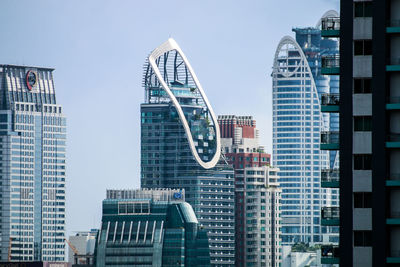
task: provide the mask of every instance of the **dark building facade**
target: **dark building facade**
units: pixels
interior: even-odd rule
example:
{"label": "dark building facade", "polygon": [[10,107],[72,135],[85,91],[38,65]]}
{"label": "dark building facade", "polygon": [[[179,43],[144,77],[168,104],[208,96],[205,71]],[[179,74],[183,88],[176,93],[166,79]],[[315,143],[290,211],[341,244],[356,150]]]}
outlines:
{"label": "dark building facade", "polygon": [[[339,181],[340,195],[340,210],[325,210],[322,220],[340,223],[340,241],[339,248],[327,247],[322,250],[322,261],[338,262],[342,266],[400,266],[400,192],[399,188],[400,158],[400,49],[400,0],[354,1],[341,0],[340,21],[326,21],[323,31],[327,37],[340,37],[340,56],[328,58],[323,63],[323,71],[335,74],[340,73],[340,98],[328,108],[338,110],[340,119],[340,133],[336,138],[332,133],[326,136],[326,145],[340,150],[340,177]],[[335,28],[335,24],[342,27]]]}
{"label": "dark building facade", "polygon": [[210,267],[210,255],[207,234],[200,226],[191,206],[185,200],[184,191],[164,189],[156,190],[143,190],[107,190],[107,197],[103,202],[103,212],[101,229],[97,238],[95,251],[96,257],[96,266],[182,266],[195,266]]}

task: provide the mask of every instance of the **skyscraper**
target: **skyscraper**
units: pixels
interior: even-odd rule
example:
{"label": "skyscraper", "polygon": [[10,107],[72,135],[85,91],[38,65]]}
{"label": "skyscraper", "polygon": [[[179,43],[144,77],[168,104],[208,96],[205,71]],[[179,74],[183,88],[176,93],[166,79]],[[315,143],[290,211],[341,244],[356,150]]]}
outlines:
{"label": "skyscraper", "polygon": [[330,216],[340,224],[340,254],[325,253],[324,257],[329,256],[337,259],[341,266],[398,266],[400,262],[400,193],[399,189],[400,183],[400,62],[400,2],[396,0],[362,1],[351,1],[341,0],[340,29],[325,28],[326,32],[340,38],[340,56],[325,59],[324,70],[329,73],[340,74],[340,99],[334,107],[340,112],[340,132],[327,135],[325,146],[330,146],[339,149],[341,159],[340,166],[340,210],[335,210],[336,216]]}
{"label": "skyscraper", "polygon": [[221,131],[221,138],[222,148],[229,163],[233,165],[235,173],[235,230],[236,266],[271,266],[276,267],[281,265],[280,214],[281,189],[279,187],[277,171],[280,169],[270,167],[270,155],[263,151],[263,147],[259,145],[259,133],[256,127],[256,121],[250,116],[220,115],[218,121]]}
{"label": "skyscraper", "polygon": [[103,202],[102,226],[97,239],[96,258],[96,266],[147,266],[162,267],[177,266],[210,267],[210,257],[208,241],[206,231],[201,228],[192,208],[185,200],[185,192],[181,190],[159,189],[150,190],[142,189],[140,190],[107,190],[107,197]]}
{"label": "skyscraper", "polygon": [[205,94],[190,64],[180,48],[172,38],[151,52],[144,67],[145,102],[141,106],[141,187],[146,188],[180,188],[185,189],[187,202],[191,204],[201,225],[206,229],[209,239],[211,258],[211,265],[216,266],[234,266],[234,189],[233,170],[221,157],[221,147],[218,123]]}
{"label": "skyscraper", "polygon": [[1,166],[0,170],[1,196],[0,261],[65,261],[65,185],[66,119],[62,112],[62,107],[57,103],[53,78],[53,69],[36,67],[5,65],[0,65],[0,152]]}
{"label": "skyscraper", "polygon": [[[282,244],[292,244],[298,242],[312,243],[326,241],[336,242],[338,241],[337,228],[321,227],[320,216],[322,206],[327,205],[333,206],[338,205],[338,192],[334,189],[321,189],[321,171],[337,168],[338,162],[338,156],[336,152],[320,151],[320,132],[338,128],[338,116],[329,114],[321,114],[320,105],[322,94],[338,91],[338,79],[334,77],[321,75],[321,56],[333,54],[338,51],[338,43],[333,40],[322,40],[320,29],[313,27],[292,29],[296,34],[296,40],[288,36],[284,37],[279,44],[275,55],[273,71],[273,165],[280,169],[280,185],[282,189]],[[338,13],[331,11],[326,13],[323,17],[329,17]]]}

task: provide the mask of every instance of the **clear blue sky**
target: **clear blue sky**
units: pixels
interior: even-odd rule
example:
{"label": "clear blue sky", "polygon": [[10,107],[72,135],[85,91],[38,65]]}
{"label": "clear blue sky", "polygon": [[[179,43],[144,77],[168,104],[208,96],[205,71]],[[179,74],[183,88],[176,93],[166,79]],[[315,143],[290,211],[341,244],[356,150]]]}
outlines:
{"label": "clear blue sky", "polygon": [[0,0],[0,64],[18,64],[51,67],[55,68],[54,77],[58,103],[62,104],[68,121],[67,204],[67,233],[99,227],[101,218],[101,204],[107,188],[139,188],[140,162],[140,104],[145,96],[142,86],[142,69],[146,56],[169,37],[173,37],[181,47],[191,63],[216,113],[221,114],[253,115],[261,132],[261,141],[270,153],[272,149],[271,80],[272,62],[276,47],[283,35],[292,35],[291,29],[295,26],[314,26],[325,11],[339,8],[339,0],[257,0],[251,1],[206,0],[198,1],[176,0],[145,0],[74,0],[62,1]]}

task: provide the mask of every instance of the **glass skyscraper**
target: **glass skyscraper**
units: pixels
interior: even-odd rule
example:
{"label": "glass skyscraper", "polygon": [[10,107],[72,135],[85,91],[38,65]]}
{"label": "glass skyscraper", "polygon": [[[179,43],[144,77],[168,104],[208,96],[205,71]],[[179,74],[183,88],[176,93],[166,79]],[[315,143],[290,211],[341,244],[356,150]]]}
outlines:
{"label": "glass skyscraper", "polygon": [[53,69],[10,65],[0,65],[0,186],[1,190],[0,255],[0,261],[65,261],[64,237],[65,233],[65,185],[66,119],[62,112],[62,107],[56,102],[56,98],[53,77]]}
{"label": "glass skyscraper", "polygon": [[210,247],[211,265],[216,266],[234,266],[234,185],[233,170],[221,156],[221,147],[219,129],[217,120],[196,76],[182,51],[172,38],[151,52],[144,67],[145,102],[141,106],[141,188],[167,188],[184,189],[186,193],[186,201],[191,204],[201,225],[207,230]]}
{"label": "glass skyscraper", "polygon": [[[337,114],[321,113],[320,105],[322,94],[338,92],[338,78],[334,76],[326,76],[321,74],[321,56],[337,53],[338,49],[338,42],[330,39],[321,39],[321,31],[318,22],[317,27],[301,28],[292,29],[296,34],[296,40],[288,36],[284,37],[279,44],[275,55],[273,73],[273,166],[280,169],[280,184],[282,188],[282,243],[286,245],[298,242],[313,243],[338,241],[337,229],[326,227],[321,227],[320,220],[321,207],[327,204],[331,206],[338,206],[338,191],[334,190],[321,188],[321,171],[337,168],[339,159],[336,152],[320,151],[320,135],[322,131],[338,130],[339,123]],[[335,11],[329,11],[323,17],[337,15]]]}

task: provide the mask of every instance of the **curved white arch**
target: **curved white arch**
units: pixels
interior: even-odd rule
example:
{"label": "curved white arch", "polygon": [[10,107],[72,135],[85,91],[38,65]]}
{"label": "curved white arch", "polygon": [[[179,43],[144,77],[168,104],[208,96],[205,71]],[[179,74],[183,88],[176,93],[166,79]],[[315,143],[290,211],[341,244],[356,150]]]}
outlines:
{"label": "curved white arch", "polygon": [[[294,46],[299,53],[302,61],[307,71],[310,75],[311,85],[312,90],[313,88],[313,93],[317,94],[318,97],[318,95],[317,88],[311,70],[309,66],[308,61],[303,51],[300,46],[295,39],[289,36],[284,36],[280,41],[277,48],[274,59],[273,67],[273,71],[283,75],[286,77],[290,77],[292,75],[297,71],[301,64],[297,64],[299,65],[294,71],[287,74],[280,72],[276,71],[279,69],[278,62],[278,57],[281,50],[283,46],[289,44]],[[320,103],[319,96],[318,98],[317,96],[318,106]]]}
{"label": "curved white arch", "polygon": [[[170,98],[178,113],[180,119],[183,124],[184,129],[188,140],[191,151],[196,160],[203,168],[208,169],[215,167],[220,158],[221,152],[220,132],[218,124],[217,119],[197,77],[192,68],[189,62],[179,46],[174,39],[170,38],[168,40],[155,49],[153,51],[148,58],[151,66],[156,76],[163,88],[166,92]],[[160,71],[156,63],[156,59],[163,55],[165,53],[174,50],[180,55],[191,75],[195,84],[201,95],[214,123],[216,137],[216,150],[215,154],[212,159],[208,162],[204,162],[200,157],[197,152],[189,126],[182,109],[179,103],[162,76]]]}
{"label": "curved white arch", "polygon": [[320,28],[321,24],[323,18],[334,17],[339,17],[339,13],[335,10],[330,10],[326,12],[325,12],[321,18],[319,20],[316,25],[316,28]]}

